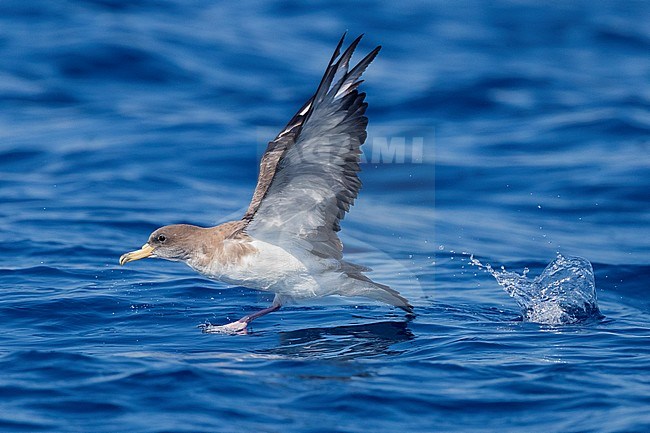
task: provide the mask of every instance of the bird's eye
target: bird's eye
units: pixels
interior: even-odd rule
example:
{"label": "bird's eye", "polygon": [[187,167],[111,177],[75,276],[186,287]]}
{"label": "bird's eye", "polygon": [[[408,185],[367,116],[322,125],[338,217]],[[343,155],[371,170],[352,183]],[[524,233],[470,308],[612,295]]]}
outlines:
{"label": "bird's eye", "polygon": [[166,236],[161,234],[157,238],[158,241],[162,243],[166,241]]}

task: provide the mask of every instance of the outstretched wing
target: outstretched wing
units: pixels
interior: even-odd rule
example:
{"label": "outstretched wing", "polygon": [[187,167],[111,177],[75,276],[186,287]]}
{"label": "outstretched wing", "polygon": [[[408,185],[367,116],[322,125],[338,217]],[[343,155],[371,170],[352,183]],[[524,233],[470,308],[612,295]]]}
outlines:
{"label": "outstretched wing", "polygon": [[342,245],[336,233],[340,228],[339,223],[356,198],[361,185],[358,177],[360,148],[366,138],[367,119],[364,115],[368,104],[364,102],[365,94],[357,92],[361,75],[376,56],[381,47],[377,47],[361,60],[353,69],[349,69],[350,59],[361,38],[357,39],[339,56],[345,34],[338,45],[316,92],[290,121],[282,132],[269,145],[261,161],[258,183],[249,207],[243,218],[247,224],[246,231],[256,238],[289,248],[299,246],[321,257],[341,258]]}

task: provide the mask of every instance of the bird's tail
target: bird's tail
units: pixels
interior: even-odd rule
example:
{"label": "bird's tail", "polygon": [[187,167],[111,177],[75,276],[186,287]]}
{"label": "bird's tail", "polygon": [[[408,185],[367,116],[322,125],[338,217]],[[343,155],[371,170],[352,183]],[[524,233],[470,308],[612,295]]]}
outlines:
{"label": "bird's tail", "polygon": [[364,297],[380,301],[399,308],[413,315],[413,307],[406,298],[405,298],[397,291],[386,285],[374,282],[369,278],[359,272],[347,274],[350,278],[348,283],[338,294],[352,297],[357,296]]}

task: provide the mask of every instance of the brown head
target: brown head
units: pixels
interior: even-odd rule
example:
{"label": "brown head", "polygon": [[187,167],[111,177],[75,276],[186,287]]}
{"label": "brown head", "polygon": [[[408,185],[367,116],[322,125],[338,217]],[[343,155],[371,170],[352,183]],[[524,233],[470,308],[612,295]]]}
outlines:
{"label": "brown head", "polygon": [[184,261],[191,258],[196,249],[200,248],[199,237],[199,233],[204,229],[196,226],[183,224],[177,224],[162,227],[154,231],[141,249],[127,253],[121,256],[119,261],[120,265],[133,261],[149,257],[156,258],[161,258],[174,261]]}

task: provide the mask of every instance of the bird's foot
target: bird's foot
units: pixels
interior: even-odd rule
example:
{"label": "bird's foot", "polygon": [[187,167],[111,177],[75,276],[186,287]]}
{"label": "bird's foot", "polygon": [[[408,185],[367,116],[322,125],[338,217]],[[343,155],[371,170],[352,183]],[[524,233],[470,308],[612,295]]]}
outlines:
{"label": "bird's foot", "polygon": [[234,335],[244,335],[248,333],[247,326],[249,322],[242,319],[223,325],[203,324],[198,326],[201,328],[203,333],[229,334]]}

